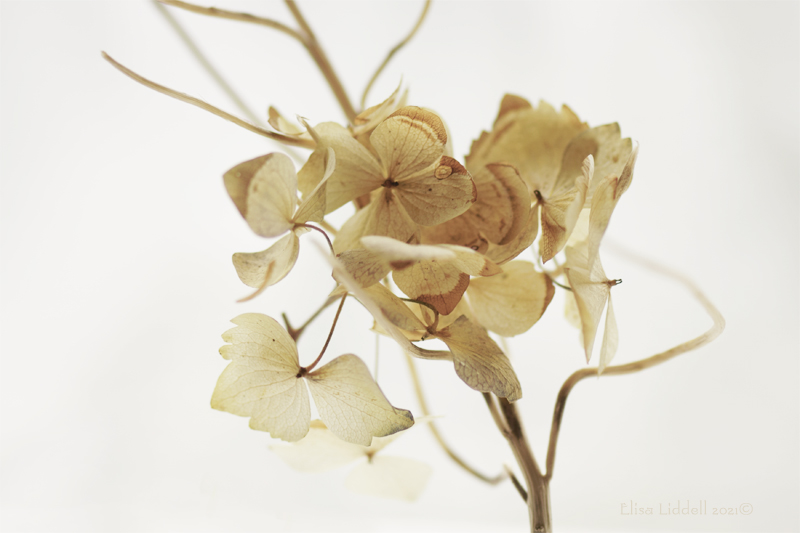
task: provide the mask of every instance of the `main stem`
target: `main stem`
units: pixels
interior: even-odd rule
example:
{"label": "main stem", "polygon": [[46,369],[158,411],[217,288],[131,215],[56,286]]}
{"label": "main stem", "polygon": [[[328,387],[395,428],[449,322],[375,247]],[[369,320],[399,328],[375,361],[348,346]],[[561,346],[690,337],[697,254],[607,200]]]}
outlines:
{"label": "main stem", "polygon": [[[525,434],[515,404],[510,402],[503,398],[495,399],[490,393],[484,396],[495,421],[508,443],[523,474],[527,492],[522,495],[528,507],[531,533],[550,533],[552,529],[552,521],[549,486],[549,479],[543,475],[536,462]],[[498,412],[495,401],[499,402],[500,412]]]}

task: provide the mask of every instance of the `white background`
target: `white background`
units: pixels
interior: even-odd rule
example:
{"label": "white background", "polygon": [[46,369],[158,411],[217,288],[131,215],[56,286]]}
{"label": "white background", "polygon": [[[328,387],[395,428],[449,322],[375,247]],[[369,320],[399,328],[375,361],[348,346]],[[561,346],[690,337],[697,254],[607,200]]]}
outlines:
{"label": "white background", "polygon": [[[210,394],[226,362],[216,353],[232,316],[251,310],[302,321],[333,286],[309,235],[303,238],[300,263],[284,282],[246,305],[234,301],[250,291],[238,281],[229,259],[234,252],[264,250],[269,244],[251,233],[224,192],[221,176],[229,167],[278,147],[217,117],[139,86],[100,60],[101,49],[149,78],[238,113],[149,2],[2,2],[2,216],[0,529],[16,531],[526,531],[527,510],[509,483],[491,488],[467,476],[447,459],[421,426],[386,451],[423,460],[436,468],[427,490],[414,505],[352,494],[341,486],[348,469],[317,475],[295,474],[269,451],[270,437],[247,429],[247,420],[209,409]],[[490,127],[505,91],[569,106],[592,126],[615,121],[642,145],[634,181],[614,215],[605,244],[617,243],[692,277],[725,314],[728,328],[716,343],[640,375],[587,380],[574,389],[566,410],[552,490],[553,523],[559,531],[798,531],[798,513],[798,81],[800,11],[796,2],[483,3],[438,1],[415,41],[397,56],[372,94],[372,104],[387,96],[403,76],[413,104],[434,108],[447,121],[460,158],[480,131]],[[266,28],[175,12],[220,70],[263,117],[269,104],[317,122],[343,119],[318,72],[298,44]],[[616,362],[632,361],[696,336],[710,325],[702,310],[680,286],[624,259],[604,247],[606,273],[625,280],[613,293],[622,338]],[[412,26],[422,2],[307,2],[302,7],[355,101],[385,52]],[[564,324],[560,293],[539,325],[510,344],[525,396],[519,403],[537,459],[543,463],[553,401],[561,382],[584,362],[575,331]],[[477,394],[464,386],[446,363],[418,364],[444,435],[465,458],[489,474],[514,461]],[[350,300],[328,354],[357,353],[372,365],[375,342],[366,313]],[[382,339],[379,381],[393,404],[417,411],[405,364],[390,341]],[[621,516],[621,503],[653,507],[706,501],[708,516]],[[283,3],[219,1],[217,6],[254,12],[292,24]],[[333,316],[330,310],[300,342],[301,362],[315,358]],[[713,507],[735,507],[752,504],[750,516],[712,516]]]}

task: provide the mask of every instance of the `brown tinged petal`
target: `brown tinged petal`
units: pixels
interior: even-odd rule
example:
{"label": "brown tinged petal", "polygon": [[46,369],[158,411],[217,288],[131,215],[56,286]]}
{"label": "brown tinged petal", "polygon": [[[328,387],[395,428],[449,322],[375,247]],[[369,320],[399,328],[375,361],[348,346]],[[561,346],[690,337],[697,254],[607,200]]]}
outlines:
{"label": "brown tinged petal", "polygon": [[418,107],[408,106],[397,110],[378,125],[370,137],[370,143],[381,160],[384,176],[397,182],[414,175],[436,163],[442,156],[447,139],[445,128],[438,116],[431,112]]}
{"label": "brown tinged petal", "polygon": [[588,186],[594,171],[593,159],[590,154],[584,161],[582,168],[582,174],[575,179],[572,187],[548,199],[543,198],[540,202],[541,208],[541,220],[542,234],[539,244],[539,249],[543,264],[553,258],[566,244],[574,228],[585,202]]}
{"label": "brown tinged petal", "polygon": [[594,173],[597,179],[590,183],[588,197],[591,198],[598,184],[605,178],[610,175],[620,176],[633,148],[633,141],[629,138],[621,138],[620,128],[617,122],[588,129],[575,137],[565,149],[558,178],[551,191],[555,192],[564,187],[569,188],[571,181],[575,176],[580,174],[583,162],[588,155],[593,155],[595,167]]}
{"label": "brown tinged petal", "polygon": [[442,156],[436,166],[430,168],[429,172],[403,181],[397,180],[396,194],[409,215],[415,222],[424,226],[433,226],[454,218],[468,210],[477,198],[477,189],[472,177],[459,162],[449,156]]}

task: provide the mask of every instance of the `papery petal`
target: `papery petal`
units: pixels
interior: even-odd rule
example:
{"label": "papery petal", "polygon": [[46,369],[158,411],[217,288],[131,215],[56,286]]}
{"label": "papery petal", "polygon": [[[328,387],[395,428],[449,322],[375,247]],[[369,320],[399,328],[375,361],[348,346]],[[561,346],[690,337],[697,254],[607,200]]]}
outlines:
{"label": "papery petal", "polygon": [[501,113],[489,134],[483,135],[473,144],[470,155],[466,159],[467,169],[475,169],[490,163],[501,162],[509,163],[515,167],[531,192],[537,189],[549,195],[558,175],[564,150],[573,138],[588,127],[565,105],[558,112],[546,102],[540,102],[537,108],[524,107],[517,101],[512,105],[505,101],[505,108],[501,104]]}
{"label": "papery petal", "polygon": [[374,235],[390,237],[399,241],[407,242],[416,236],[417,225],[409,216],[390,188],[381,188],[373,197],[371,202],[364,208],[355,213],[340,229],[334,242],[334,248],[338,254],[346,250],[361,247],[361,238],[365,236]]}
{"label": "papery petal", "polygon": [[623,168],[629,159],[632,149],[632,142],[630,138],[621,139],[620,126],[616,123],[594,127],[575,137],[565,149],[562,163],[558,178],[553,188],[555,192],[566,184],[567,189],[575,175],[580,175],[583,162],[588,155],[592,155],[594,159],[596,179],[590,185],[588,197],[591,198],[598,183],[604,178],[610,175],[620,176]]}
{"label": "papery petal", "polygon": [[446,221],[466,212],[477,198],[477,190],[471,176],[461,164],[453,158],[446,156],[442,156],[437,165],[430,168],[429,172],[418,175],[405,181],[400,181],[395,191],[409,215],[416,223],[426,226],[432,226]]}
{"label": "papery petal", "polygon": [[589,271],[588,264],[588,251],[586,246],[583,242],[581,246],[567,247],[566,252],[567,259],[564,269],[577,304],[580,316],[584,347],[587,362],[590,360],[600,319],[610,293],[610,286],[599,259],[595,260],[594,264]]}
{"label": "papery petal", "polygon": [[527,331],[538,321],[548,306],[554,295],[554,288],[550,279],[546,274],[535,271],[533,264],[523,261],[513,261],[503,266],[503,272],[495,276],[472,279],[467,292],[469,304],[478,322],[491,331],[507,337],[518,335]]}
{"label": "papery petal", "polygon": [[463,216],[471,221],[491,243],[506,244],[515,238],[524,227],[531,207],[531,197],[526,186],[513,166],[503,163],[490,163],[477,172],[474,177],[477,190],[477,200]]}
{"label": "papery petal", "polygon": [[466,317],[462,316],[449,326],[437,332],[436,337],[445,342],[452,352],[455,370],[458,376],[470,387],[481,392],[489,392],[512,401],[518,400],[522,395],[521,386],[508,358],[489,336],[483,328],[472,323]]}
{"label": "papery petal", "polygon": [[254,253],[236,253],[233,257],[233,264],[241,281],[249,287],[260,288],[274,285],[283,279],[292,269],[297,259],[299,252],[299,240],[295,232],[291,232],[263,251]]}
{"label": "papery petal", "polygon": [[444,126],[438,116],[431,112],[418,107],[408,106],[396,111],[377,126],[370,137],[370,143],[378,154],[382,164],[383,176],[398,182],[429,167],[438,161],[443,154],[447,138]]}
{"label": "papery petal", "polygon": [[505,264],[513,259],[530,247],[535,240],[538,233],[539,223],[538,207],[534,206],[529,212],[526,224],[517,236],[508,243],[504,245],[490,245],[485,256],[499,265]]}
{"label": "papery petal", "polygon": [[321,223],[326,213],[327,181],[335,170],[336,163],[335,154],[332,148],[328,148],[323,178],[314,190],[308,195],[304,199],[299,206],[294,216],[293,221],[298,224],[303,224],[309,222],[314,222]]}
{"label": "papery petal", "polygon": [[268,107],[268,123],[277,131],[285,135],[302,138],[311,139],[311,136],[306,129],[299,126],[286,119],[277,109],[272,106]]}
{"label": "papery petal", "polygon": [[451,263],[442,263],[430,261],[420,261],[400,270],[393,271],[393,279],[398,288],[410,298],[430,304],[441,314],[450,314],[461,299],[469,284],[470,276]]}
{"label": "papery petal", "polygon": [[332,148],[336,154],[336,169],[328,180],[326,207],[327,213],[334,211],[346,203],[379,187],[384,180],[381,168],[375,157],[363,146],[355,140],[347,129],[335,123],[327,122],[316,125],[310,130],[318,145],[298,174],[299,186],[304,197],[312,192],[322,179],[325,173],[325,159],[328,148]]}
{"label": "papery petal", "polygon": [[584,161],[581,175],[576,178],[572,187],[555,196],[541,202],[541,222],[542,234],[539,245],[539,249],[543,264],[551,259],[565,246],[570,235],[573,230],[584,205],[589,182],[592,178],[594,166],[591,154]]}
{"label": "papery petal", "polygon": [[334,469],[364,457],[365,447],[344,441],[335,436],[321,420],[311,420],[309,432],[304,438],[289,445],[274,445],[269,448],[293,469],[302,472],[322,472]]}
{"label": "papery petal", "polygon": [[367,366],[355,355],[345,354],[305,376],[322,420],[336,436],[348,442],[365,446],[370,445],[372,438],[386,436],[411,427],[414,423],[414,418],[410,411],[393,407],[388,401],[373,379]]}
{"label": "papery petal", "polygon": [[249,313],[237,317],[232,321],[239,326],[224,333],[222,338],[231,344],[224,346],[220,351],[223,356],[231,361],[218,380],[211,402],[212,408],[243,416],[250,416],[250,428],[269,432],[274,437],[289,441],[299,440],[309,431],[310,407],[307,388],[296,375],[300,369],[295,344],[286,331],[273,319],[264,315]]}
{"label": "papery petal", "polygon": [[609,365],[616,353],[618,346],[618,330],[610,294],[609,293],[606,315],[606,320],[603,341],[601,347],[600,357],[598,367],[598,375],[602,373],[605,368]]}

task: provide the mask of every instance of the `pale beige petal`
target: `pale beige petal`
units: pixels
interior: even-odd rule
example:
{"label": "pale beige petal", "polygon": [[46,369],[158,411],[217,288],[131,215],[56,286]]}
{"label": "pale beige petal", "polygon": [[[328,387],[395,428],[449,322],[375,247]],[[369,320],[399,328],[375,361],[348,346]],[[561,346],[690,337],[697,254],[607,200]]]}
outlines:
{"label": "pale beige petal", "polygon": [[359,249],[347,250],[338,255],[338,259],[344,266],[350,275],[363,287],[368,287],[380,281],[388,275],[391,270],[391,265],[379,255],[367,249]]}
{"label": "pale beige petal", "polygon": [[606,320],[603,341],[601,347],[600,357],[598,367],[598,374],[601,374],[604,369],[609,365],[616,353],[618,345],[618,329],[612,303],[611,295],[609,293],[608,304],[606,312]]}
{"label": "pale beige petal", "polygon": [[364,457],[365,447],[343,441],[337,437],[319,420],[311,420],[309,432],[303,439],[288,445],[273,445],[269,448],[293,469],[302,472],[322,472],[334,469]]}
{"label": "pale beige petal", "polygon": [[304,198],[294,216],[293,221],[298,224],[303,224],[309,222],[314,222],[321,223],[326,213],[327,181],[334,171],[336,166],[335,153],[332,148],[328,148],[323,178],[314,190]]}
{"label": "pale beige petal", "polygon": [[380,236],[366,236],[361,239],[362,244],[366,248],[390,263],[406,263],[415,261],[426,260],[451,261],[457,258],[456,251],[439,246],[423,245],[416,245],[408,244],[392,238]]}
{"label": "pale beige petal", "polygon": [[365,236],[374,235],[390,237],[399,241],[407,242],[415,238],[417,231],[417,225],[408,215],[391,190],[387,188],[381,188],[372,198],[371,202],[364,208],[355,213],[340,229],[334,242],[335,253],[340,253],[346,250],[362,247],[360,240]]}
{"label": "pale beige petal", "polygon": [[533,264],[523,261],[513,261],[503,266],[503,272],[495,276],[472,279],[467,292],[470,306],[478,322],[489,330],[506,337],[518,335],[530,329],[540,318],[548,306],[554,294],[554,288],[549,276],[535,270]]}
{"label": "pale beige petal", "polygon": [[477,189],[470,175],[463,166],[454,159],[448,156],[442,156],[437,165],[431,168],[428,172],[420,174],[405,181],[399,181],[395,189],[396,193],[409,215],[416,223],[426,226],[433,226],[453,218],[467,211],[477,198]]}
{"label": "pale beige petal", "polygon": [[492,276],[499,273],[503,270],[490,259],[483,255],[469,248],[460,246],[446,245],[439,245],[443,248],[447,249],[455,254],[455,258],[451,263],[461,271],[472,276]]}
{"label": "pale beige petal", "polygon": [[588,195],[590,199],[596,187],[595,183],[610,175],[620,176],[623,168],[628,160],[632,149],[632,141],[628,138],[622,139],[618,123],[613,123],[592,128],[583,132],[574,138],[566,148],[557,181],[551,191],[555,191],[562,187],[565,182],[569,183],[575,176],[580,174],[583,161],[589,155],[593,155],[595,167],[595,176],[599,179],[590,184]]}
{"label": "pale beige petal", "polygon": [[312,138],[306,129],[299,126],[286,119],[277,109],[272,106],[268,107],[268,123],[277,131],[286,135],[308,139]]}
{"label": "pale beige petal", "polygon": [[441,314],[445,315],[451,313],[461,299],[469,284],[470,276],[462,271],[452,263],[443,263],[431,261],[419,261],[401,270],[394,270],[392,276],[397,287],[410,298],[430,304]]}
{"label": "pale beige petal", "polygon": [[407,177],[414,175],[436,163],[443,155],[447,137],[443,123],[438,116],[431,112],[418,107],[408,106],[397,110],[377,126],[370,137],[370,143],[378,154],[382,164],[383,175],[393,181],[398,182]]}
{"label": "pale beige petal", "polygon": [[363,146],[355,140],[347,129],[335,123],[328,122],[319,124],[310,130],[318,145],[298,174],[299,187],[304,197],[313,191],[325,175],[325,158],[329,147],[336,152],[336,168],[328,180],[327,189],[326,212],[330,213],[350,201],[379,187],[384,180],[381,168],[375,157]]}
{"label": "pale beige petal", "polygon": [[572,187],[548,199],[544,199],[541,203],[541,221],[542,235],[540,239],[539,248],[543,264],[553,258],[566,244],[570,235],[574,228],[585,202],[589,182],[593,173],[593,159],[590,154],[584,161],[582,169],[582,174],[575,179]]}
{"label": "pale beige petal", "polygon": [[267,249],[256,253],[237,253],[233,255],[233,264],[241,281],[247,286],[255,288],[261,288],[276,284],[290,272],[296,262],[299,252],[299,240],[295,232],[290,232]]}
{"label": "pale beige petal", "polygon": [[412,344],[399,328],[390,321],[366,289],[357,283],[337,259],[326,255],[326,257],[333,269],[335,279],[344,285],[350,293],[354,295],[370,313],[383,331],[387,332],[404,350],[419,358],[443,360],[451,360],[452,356],[449,351],[431,350],[420,348]]}
{"label": "pale beige petal", "polygon": [[336,436],[348,442],[369,447],[373,437],[387,436],[411,427],[415,421],[410,411],[393,407],[388,401],[373,379],[367,366],[355,355],[347,354],[337,358],[306,376],[310,390],[322,420]]}
{"label": "pale beige petal", "polygon": [[257,234],[263,237],[276,237],[291,229],[293,225],[291,221],[297,204],[297,179],[293,162],[289,157],[279,153],[268,154],[264,162],[250,180],[247,193],[245,218],[252,230]]}
{"label": "pale beige petal", "polygon": [[307,388],[297,376],[300,369],[295,344],[286,331],[273,319],[264,315],[254,314],[244,314],[232,320],[239,326],[224,333],[222,339],[232,343],[223,347],[220,351],[223,356],[231,361],[218,380],[211,402],[212,408],[251,417],[250,428],[269,432],[274,437],[289,441],[300,440],[309,430],[310,408]]}
{"label": "pale beige petal", "polygon": [[525,225],[522,230],[513,240],[504,245],[490,245],[486,252],[486,256],[497,264],[501,265],[513,259],[530,247],[538,235],[539,221],[538,207],[534,206],[530,211]]}
{"label": "pale beige petal", "polygon": [[586,246],[583,242],[582,245],[566,248],[566,261],[564,269],[577,304],[580,316],[583,341],[587,362],[590,360],[599,323],[610,292],[610,286],[598,258],[590,271],[588,267],[588,251]]}
{"label": "pale beige petal", "polygon": [[538,108],[532,108],[522,105],[501,107],[502,116],[498,117],[492,131],[473,145],[471,153],[467,158],[467,169],[474,170],[489,163],[504,162],[513,165],[517,170],[531,192],[537,189],[549,194],[558,175],[564,150],[573,138],[587,127],[566,105],[559,112],[544,102],[540,102]]}
{"label": "pale beige petal", "polygon": [[291,219],[297,202],[297,180],[293,163],[287,156],[279,153],[272,153],[242,163],[226,172],[223,178],[226,188],[235,205],[255,233],[264,237],[275,237],[291,229]]}
{"label": "pale beige petal", "polygon": [[431,466],[412,459],[399,457],[378,455],[373,457],[371,461],[358,464],[346,478],[345,485],[348,489],[354,492],[371,496],[414,502],[420,495],[426,486],[432,472]]}
{"label": "pale beige petal", "polygon": [[481,326],[476,325],[463,316],[449,326],[437,332],[436,337],[445,342],[452,352],[454,365],[457,375],[470,387],[481,392],[490,392],[514,402],[522,397],[521,386],[510,362],[507,357]]}
{"label": "pale beige petal", "polygon": [[383,315],[394,325],[402,330],[410,332],[416,332],[425,331],[425,326],[420,320],[408,304],[395,295],[386,287],[382,284],[376,284],[365,289],[368,294],[381,310]]}
{"label": "pale beige petal", "polygon": [[[381,103],[366,109],[357,115],[353,120],[353,135],[358,136],[366,131],[370,131],[393,112],[402,85],[402,81],[390,96]],[[406,91],[401,99],[405,98]]]}

